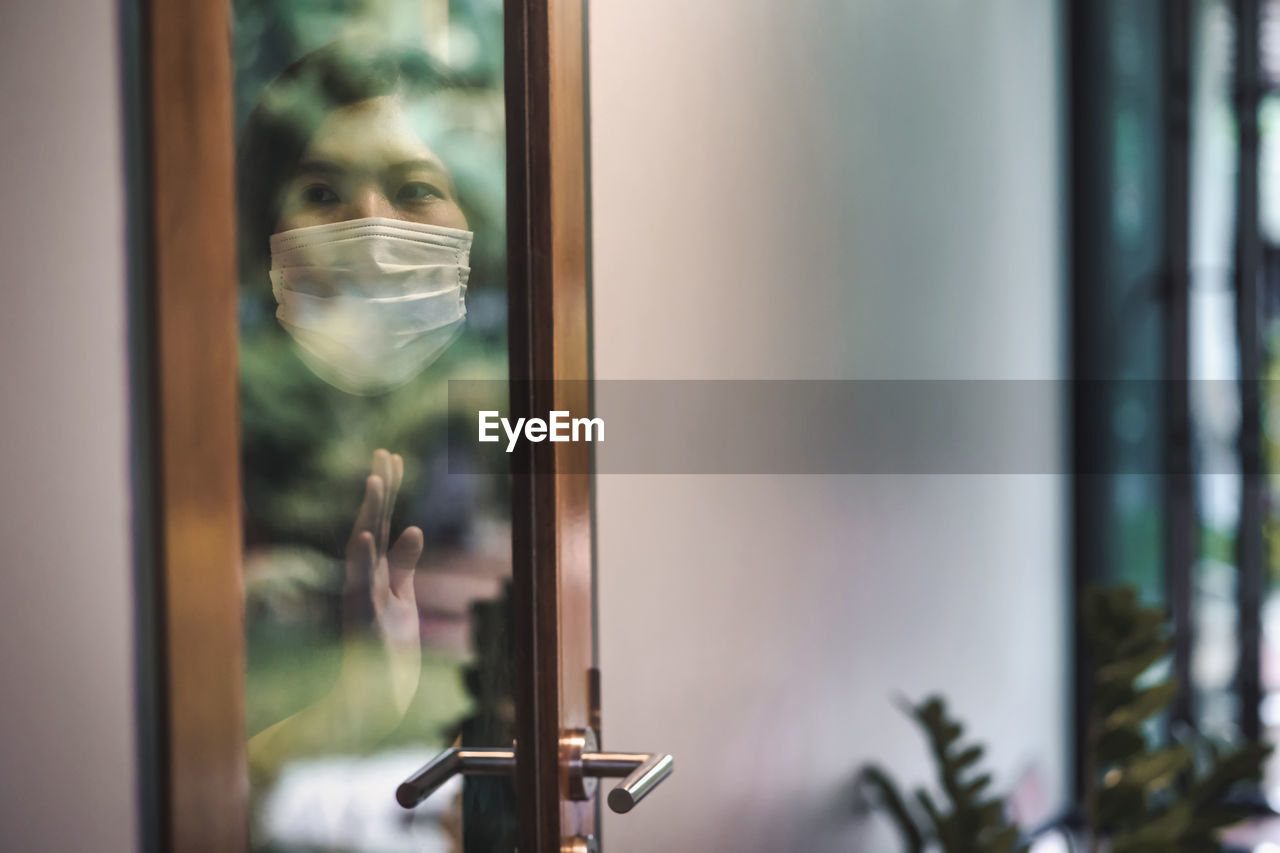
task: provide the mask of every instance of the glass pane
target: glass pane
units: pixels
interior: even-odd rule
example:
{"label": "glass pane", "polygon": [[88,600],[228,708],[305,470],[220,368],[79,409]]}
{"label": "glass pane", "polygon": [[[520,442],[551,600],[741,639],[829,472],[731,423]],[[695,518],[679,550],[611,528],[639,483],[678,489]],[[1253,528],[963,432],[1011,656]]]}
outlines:
{"label": "glass pane", "polygon": [[1162,21],[1159,3],[1094,3],[1101,50],[1096,68],[1088,150],[1097,196],[1098,229],[1078,250],[1079,263],[1089,285],[1080,310],[1091,340],[1078,367],[1080,378],[1106,380],[1090,392],[1100,395],[1094,406],[1086,406],[1096,431],[1095,457],[1087,464],[1101,475],[1081,478],[1080,488],[1088,494],[1083,522],[1091,532],[1082,546],[1082,563],[1095,581],[1132,584],[1150,603],[1165,603],[1167,586],[1163,568],[1164,517],[1162,463],[1165,448],[1162,433],[1163,320],[1155,271],[1162,263],[1166,193],[1162,178],[1164,147]]}
{"label": "glass pane", "polygon": [[1196,487],[1200,550],[1194,571],[1192,675],[1196,725],[1202,733],[1228,741],[1238,736],[1239,707],[1236,692],[1239,631],[1235,545],[1241,487],[1236,442],[1239,426],[1238,357],[1235,326],[1234,265],[1238,133],[1232,92],[1234,40],[1234,20],[1227,0],[1201,0],[1197,6],[1192,99],[1192,164],[1190,330],[1191,400],[1197,469]]}
{"label": "glass pane", "polygon": [[455,742],[509,746],[514,733],[505,596],[511,571],[510,499],[505,458],[478,456],[448,445],[448,380],[507,378],[503,30],[501,0],[234,0],[241,279],[241,403],[245,523],[246,677],[253,849],[277,851],[450,851],[466,849],[511,850],[514,798],[508,782],[454,783],[411,813],[394,803],[396,785],[439,750]]}

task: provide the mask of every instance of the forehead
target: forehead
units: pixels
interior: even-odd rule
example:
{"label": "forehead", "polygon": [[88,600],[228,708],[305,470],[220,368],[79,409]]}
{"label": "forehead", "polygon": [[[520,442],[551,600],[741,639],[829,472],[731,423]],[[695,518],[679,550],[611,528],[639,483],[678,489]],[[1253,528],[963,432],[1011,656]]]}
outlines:
{"label": "forehead", "polygon": [[425,142],[420,129],[398,95],[390,95],[369,99],[334,109],[325,118],[313,136],[303,159],[317,159],[346,164],[366,164],[393,163],[407,160],[424,159],[439,162],[439,158]]}

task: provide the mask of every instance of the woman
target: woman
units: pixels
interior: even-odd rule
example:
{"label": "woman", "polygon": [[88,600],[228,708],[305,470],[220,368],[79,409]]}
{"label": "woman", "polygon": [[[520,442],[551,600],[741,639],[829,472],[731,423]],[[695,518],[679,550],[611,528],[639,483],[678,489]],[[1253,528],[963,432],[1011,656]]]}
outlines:
{"label": "woman", "polygon": [[[442,75],[423,52],[340,42],[306,55],[267,87],[244,128],[239,160],[242,270],[245,282],[270,282],[279,323],[292,340],[296,354],[316,377],[344,394],[367,399],[388,393],[417,377],[455,339],[465,319],[471,233],[456,183],[441,154],[464,86]],[[356,521],[345,543],[342,662],[335,685],[320,699],[250,738],[250,774],[260,783],[274,777],[285,762],[318,750],[349,753],[391,731],[402,718],[417,689],[421,652],[413,573],[423,550],[423,530],[410,525],[391,543],[391,514],[405,470],[401,456],[377,449]]]}
{"label": "woman", "polygon": [[330,384],[360,396],[384,393],[413,378],[441,353],[463,322],[471,236],[455,182],[438,151],[452,133],[458,85],[435,70],[425,53],[342,42],[315,51],[294,64],[267,88],[245,127],[239,167],[240,182],[242,269],[248,281],[263,280],[269,268],[280,322],[294,339],[307,365]]}

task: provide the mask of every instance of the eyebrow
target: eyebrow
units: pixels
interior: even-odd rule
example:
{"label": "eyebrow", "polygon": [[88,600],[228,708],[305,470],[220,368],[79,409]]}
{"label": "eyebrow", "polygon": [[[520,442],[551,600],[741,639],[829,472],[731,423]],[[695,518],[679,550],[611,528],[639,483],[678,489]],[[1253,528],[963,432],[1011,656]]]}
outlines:
{"label": "eyebrow", "polygon": [[433,170],[445,175],[449,174],[448,170],[443,163],[438,160],[429,158],[419,158],[399,162],[390,165],[388,169],[393,170],[406,171],[419,168]]}
{"label": "eyebrow", "polygon": [[[451,197],[457,197],[457,188],[452,174],[439,159],[432,158],[414,158],[389,164],[382,169],[382,172],[401,173],[417,169],[425,169],[431,171],[433,180],[438,183],[446,194]],[[322,177],[333,180],[341,178],[352,171],[346,164],[329,159],[311,158],[301,162],[292,179],[297,180],[312,177]]]}
{"label": "eyebrow", "polygon": [[[331,175],[340,175],[345,174],[351,170],[348,166],[331,160],[321,159],[309,159],[299,163],[298,172],[303,173]],[[380,171],[407,171],[418,168],[433,170],[445,176],[449,175],[447,168],[438,160],[426,158],[417,158],[398,162],[387,165]]]}
{"label": "eyebrow", "polygon": [[344,174],[347,170],[333,161],[312,159],[314,160],[306,160],[300,163],[297,170],[300,173],[304,173],[333,175]]}

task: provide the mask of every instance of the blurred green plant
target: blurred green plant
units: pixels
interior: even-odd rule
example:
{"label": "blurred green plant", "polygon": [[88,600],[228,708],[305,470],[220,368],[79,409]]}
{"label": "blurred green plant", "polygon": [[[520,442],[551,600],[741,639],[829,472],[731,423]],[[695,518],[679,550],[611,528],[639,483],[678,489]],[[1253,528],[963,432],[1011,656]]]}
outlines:
{"label": "blurred green plant", "polygon": [[[1084,749],[1086,789],[1083,813],[1087,850],[1111,853],[1213,853],[1225,849],[1218,839],[1222,830],[1250,816],[1249,809],[1229,798],[1241,783],[1260,781],[1271,746],[1247,742],[1228,753],[1210,742],[1158,744],[1157,723],[1177,696],[1177,681],[1160,675],[1160,666],[1171,650],[1169,619],[1161,609],[1144,606],[1132,586],[1086,587],[1081,596],[1080,618],[1090,674]],[[946,853],[1001,853],[1027,850],[1016,825],[1007,822],[1003,800],[986,795],[992,777],[985,772],[972,777],[985,752],[980,744],[962,744],[963,724],[949,716],[944,699],[935,696],[905,709],[925,731],[950,810],[944,812],[925,790],[916,790],[914,804],[904,797],[887,772],[872,764],[861,769],[858,779],[897,827],[908,853],[921,853],[935,843]]]}
{"label": "blurred green plant", "polygon": [[1151,744],[1150,724],[1166,712],[1178,693],[1177,681],[1152,675],[1172,649],[1167,616],[1162,610],[1142,605],[1132,587],[1088,587],[1082,593],[1080,618],[1091,675],[1084,748],[1087,783],[1084,817],[1091,850],[1100,850],[1104,841],[1109,853],[1194,853],[1223,850],[1217,837],[1221,830],[1246,818],[1250,812],[1226,798],[1239,783],[1260,780],[1270,746],[1247,742],[1228,755],[1206,741],[1199,757],[1193,743]]}
{"label": "blurred green plant", "polygon": [[908,853],[923,853],[929,843],[936,841],[946,853],[1026,853],[1028,847],[1022,843],[1019,828],[1006,820],[1003,800],[987,794],[993,777],[977,769],[985,751],[980,744],[963,742],[964,725],[949,715],[944,698],[933,695],[915,707],[903,701],[903,709],[925,732],[937,770],[938,782],[946,797],[946,805],[940,805],[927,790],[916,789],[913,804],[909,804],[887,772],[874,765],[864,767],[860,774],[861,781],[874,790],[902,836]]}

